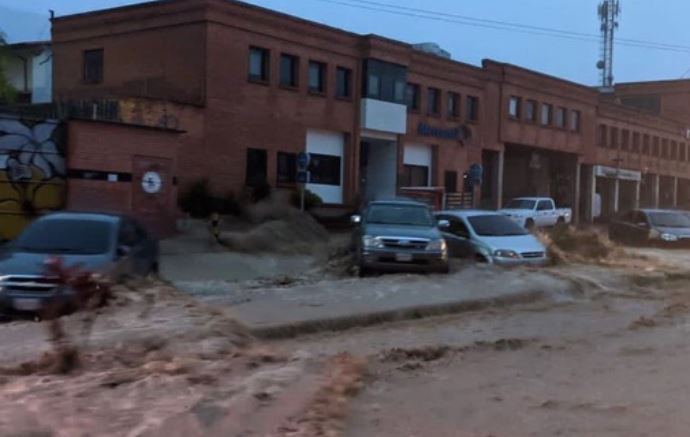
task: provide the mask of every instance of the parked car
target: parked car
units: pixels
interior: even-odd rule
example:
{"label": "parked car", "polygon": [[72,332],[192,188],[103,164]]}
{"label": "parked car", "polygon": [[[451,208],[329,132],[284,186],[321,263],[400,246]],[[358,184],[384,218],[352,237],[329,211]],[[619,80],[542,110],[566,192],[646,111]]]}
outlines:
{"label": "parked car", "polygon": [[609,226],[609,238],[613,241],[636,245],[646,245],[650,244],[664,246],[690,245],[690,219],[686,213],[681,211],[657,209],[640,209],[627,212],[613,219]]}
{"label": "parked car", "polygon": [[449,256],[472,259],[482,262],[503,265],[544,265],[548,260],[545,248],[537,238],[531,234],[527,230],[504,215],[493,211],[469,210],[451,210],[436,213],[437,219],[446,221],[450,224],[442,232],[448,246]]}
{"label": "parked car", "polygon": [[557,225],[570,223],[572,219],[572,210],[569,208],[557,208],[553,199],[545,197],[522,197],[513,199],[505,205],[506,206],[498,211],[507,216],[520,225],[528,229],[535,227],[548,227]]}
{"label": "parked car", "polygon": [[361,215],[352,215],[352,221],[358,225],[354,235],[354,243],[357,263],[361,276],[373,271],[411,271],[447,273],[449,269],[446,243],[441,234],[438,226],[446,226],[448,223],[437,223],[429,207],[421,202],[395,200],[393,201],[374,201],[369,203]]}
{"label": "parked car", "polygon": [[130,275],[143,275],[158,270],[158,242],[147,233],[141,225],[126,216],[105,214],[61,212],[42,216],[29,225],[13,242],[7,244],[0,253],[0,309],[4,311],[18,311],[37,312],[53,302],[69,304],[73,298],[71,291],[59,288],[53,279],[44,274],[45,261],[56,256],[61,258],[66,266],[77,266],[85,270],[100,273],[113,280],[119,280]]}

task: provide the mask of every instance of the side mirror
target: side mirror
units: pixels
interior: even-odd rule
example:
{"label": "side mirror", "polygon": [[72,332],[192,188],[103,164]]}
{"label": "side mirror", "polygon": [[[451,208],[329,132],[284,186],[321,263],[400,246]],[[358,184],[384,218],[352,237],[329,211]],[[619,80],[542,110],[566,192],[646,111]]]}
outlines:
{"label": "side mirror", "polygon": [[447,220],[443,219],[438,221],[438,227],[443,230],[448,230],[446,229],[450,228],[450,222]]}
{"label": "side mirror", "polygon": [[360,224],[361,222],[361,216],[359,215],[352,215],[350,218],[350,222],[353,224]]}
{"label": "side mirror", "polygon": [[129,246],[123,245],[119,245],[116,250],[116,254],[117,258],[122,258],[127,256],[131,252],[131,248]]}

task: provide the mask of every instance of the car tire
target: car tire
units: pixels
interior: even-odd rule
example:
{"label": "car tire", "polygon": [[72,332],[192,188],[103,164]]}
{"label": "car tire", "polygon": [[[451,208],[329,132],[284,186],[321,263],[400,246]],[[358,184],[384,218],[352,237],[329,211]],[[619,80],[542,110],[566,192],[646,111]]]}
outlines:
{"label": "car tire", "polygon": [[533,230],[535,226],[535,223],[533,219],[532,218],[528,218],[525,222],[525,223],[524,227],[529,230]]}

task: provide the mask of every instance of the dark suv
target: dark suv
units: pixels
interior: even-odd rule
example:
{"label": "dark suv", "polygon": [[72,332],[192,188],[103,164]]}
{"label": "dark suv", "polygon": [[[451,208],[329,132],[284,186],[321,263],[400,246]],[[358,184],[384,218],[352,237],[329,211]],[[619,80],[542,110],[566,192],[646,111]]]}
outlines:
{"label": "dark suv", "polygon": [[437,223],[429,207],[420,202],[396,200],[394,201],[374,201],[369,203],[363,213],[352,217],[352,221],[358,225],[354,235],[354,245],[356,252],[356,258],[361,276],[373,271],[411,271],[447,273],[449,269],[446,243],[441,234],[439,226],[448,226],[446,221]]}

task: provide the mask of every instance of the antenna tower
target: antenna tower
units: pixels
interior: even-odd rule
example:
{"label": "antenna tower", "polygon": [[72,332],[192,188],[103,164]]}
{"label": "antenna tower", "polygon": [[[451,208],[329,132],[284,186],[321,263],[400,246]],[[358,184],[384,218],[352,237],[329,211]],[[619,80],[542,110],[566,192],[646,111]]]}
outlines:
{"label": "antenna tower", "polygon": [[619,25],[618,18],[621,11],[620,0],[603,0],[598,7],[598,15],[600,19],[601,25],[600,29],[602,38],[601,52],[600,59],[597,63],[597,67],[601,72],[601,86],[606,89],[613,87],[613,63],[614,33]]}

